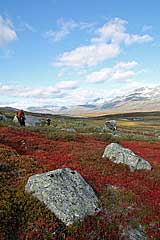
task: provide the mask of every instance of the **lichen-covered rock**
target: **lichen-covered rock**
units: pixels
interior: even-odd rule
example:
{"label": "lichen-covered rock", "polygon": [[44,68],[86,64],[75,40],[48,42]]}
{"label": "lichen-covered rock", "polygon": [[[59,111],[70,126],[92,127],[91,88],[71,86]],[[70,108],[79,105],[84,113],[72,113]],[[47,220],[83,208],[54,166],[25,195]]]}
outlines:
{"label": "lichen-covered rock", "polygon": [[107,158],[112,161],[118,164],[121,163],[128,165],[131,171],[133,171],[141,169],[151,170],[152,168],[150,164],[146,160],[141,157],[137,155],[131,150],[127,148],[125,148],[120,145],[116,143],[111,143],[106,147],[104,152],[102,158]]}
{"label": "lichen-covered rock", "polygon": [[59,169],[41,174],[37,174],[30,177],[25,187],[25,191],[30,193],[37,198],[46,205],[46,207],[52,211],[59,219],[67,225],[73,224],[76,220],[82,220],[85,216],[89,215],[93,215],[95,212],[99,211],[99,201],[90,185],[89,186],[79,173],[68,168]]}

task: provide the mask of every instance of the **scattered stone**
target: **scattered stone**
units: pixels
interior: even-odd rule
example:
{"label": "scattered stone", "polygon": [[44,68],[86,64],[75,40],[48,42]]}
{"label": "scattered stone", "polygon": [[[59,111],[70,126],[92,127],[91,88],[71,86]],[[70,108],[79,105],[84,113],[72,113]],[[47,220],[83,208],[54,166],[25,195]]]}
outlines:
{"label": "scattered stone", "polygon": [[147,240],[149,239],[144,230],[142,226],[139,224],[140,225],[136,228],[132,228],[129,224],[124,230],[123,228],[122,234],[120,238],[120,240],[122,239],[131,240]]}
{"label": "scattered stone", "polygon": [[117,128],[117,124],[115,120],[109,120],[111,121],[106,121],[105,124],[105,126],[111,130],[115,131]]}
{"label": "scattered stone", "polygon": [[76,133],[76,130],[73,128],[64,128],[60,130],[63,131],[64,131],[72,133]]}
{"label": "scattered stone", "polygon": [[131,171],[139,170],[142,169],[151,170],[152,168],[149,162],[148,162],[144,159],[141,157],[137,155],[131,150],[127,148],[125,148],[120,145],[116,143],[111,143],[106,147],[104,152],[102,158],[107,158],[113,162],[118,164],[121,163],[128,165]]}
{"label": "scattered stone", "polygon": [[100,210],[99,207],[99,201],[92,188],[86,182],[79,173],[68,168],[62,168],[64,169],[59,169],[41,174],[37,174],[30,177],[25,187],[25,191],[31,193],[35,197],[45,204],[47,208],[51,210],[61,221],[67,225],[73,224],[76,220],[83,220],[84,217],[88,215],[92,215]]}

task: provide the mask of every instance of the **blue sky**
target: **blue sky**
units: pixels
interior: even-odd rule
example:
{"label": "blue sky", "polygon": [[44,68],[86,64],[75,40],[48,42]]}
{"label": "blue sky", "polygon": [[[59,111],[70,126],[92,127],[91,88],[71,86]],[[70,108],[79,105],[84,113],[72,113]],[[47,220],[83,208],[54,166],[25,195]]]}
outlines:
{"label": "blue sky", "polygon": [[59,105],[57,106],[80,104],[95,103],[102,102],[115,96],[127,93],[142,86],[146,86],[151,87],[159,84],[160,68],[160,29],[159,24],[160,18],[159,14],[160,4],[158,0],[153,1],[103,0],[83,0],[79,1],[71,0],[26,0],[6,0],[0,2],[0,106],[8,106],[21,108],[25,109],[30,106]]}

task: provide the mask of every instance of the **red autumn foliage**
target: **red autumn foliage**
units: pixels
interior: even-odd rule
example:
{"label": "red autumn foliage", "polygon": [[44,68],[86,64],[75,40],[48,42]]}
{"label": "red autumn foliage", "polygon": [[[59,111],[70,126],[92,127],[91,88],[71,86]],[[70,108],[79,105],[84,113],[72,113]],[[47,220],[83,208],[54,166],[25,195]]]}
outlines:
{"label": "red autumn foliage", "polygon": [[[108,143],[103,141],[97,140],[95,138],[79,135],[76,141],[64,141],[64,139],[56,140],[48,139],[47,134],[35,133],[23,129],[17,130],[5,127],[0,127],[0,143],[5,148],[13,152],[16,151],[21,157],[21,163],[24,164],[23,169],[23,174],[32,173],[33,169],[27,169],[27,157],[32,158],[35,160],[38,167],[34,167],[34,172],[39,173],[64,167],[68,167],[77,170],[95,190],[100,196],[103,189],[106,184],[110,184],[122,188],[126,191],[131,191],[134,195],[134,203],[132,203],[132,210],[125,215],[117,214],[113,214],[111,219],[106,212],[99,213],[95,218],[89,217],[85,219],[84,223],[79,224],[81,233],[72,228],[72,234],[66,234],[65,230],[61,231],[61,239],[98,239],[97,236],[101,236],[101,239],[118,239],[119,233],[117,225],[124,225],[133,218],[138,219],[141,224],[145,227],[150,239],[159,239],[160,235],[160,220],[160,142],[130,141],[121,141],[121,145],[130,149],[148,161],[153,166],[153,170],[151,172],[145,171],[130,172],[126,166],[122,165],[118,165],[106,160],[102,160],[102,155],[105,148]],[[53,225],[48,226],[42,222],[34,223],[32,227],[28,231],[24,239],[40,239],[41,233],[47,231],[53,231]],[[10,161],[16,162],[18,158],[17,156],[11,156]],[[127,208],[127,204],[122,201],[121,206],[122,209]],[[15,179],[12,184],[15,186],[19,184]],[[108,222],[110,222],[110,229],[107,230]],[[43,239],[47,238],[47,233]],[[56,239],[52,235],[52,239]],[[22,239],[23,233],[22,234],[20,239]],[[94,231],[95,228],[99,230]],[[35,226],[33,232],[33,226]]]}

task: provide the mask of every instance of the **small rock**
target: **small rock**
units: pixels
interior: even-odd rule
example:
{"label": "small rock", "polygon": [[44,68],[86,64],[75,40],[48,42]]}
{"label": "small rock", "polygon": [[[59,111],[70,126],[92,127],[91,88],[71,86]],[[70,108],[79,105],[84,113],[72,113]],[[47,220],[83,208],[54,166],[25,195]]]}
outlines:
{"label": "small rock", "polygon": [[76,133],[76,130],[73,128],[64,128],[60,130],[63,131],[64,131],[72,133]]}

